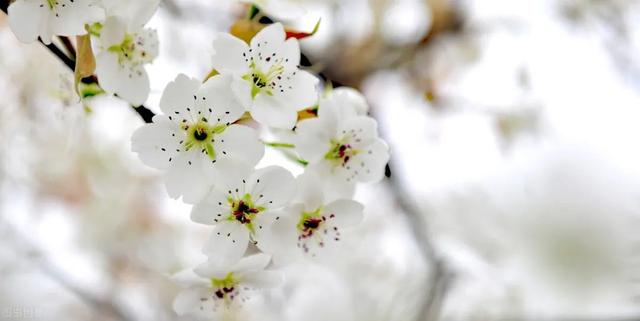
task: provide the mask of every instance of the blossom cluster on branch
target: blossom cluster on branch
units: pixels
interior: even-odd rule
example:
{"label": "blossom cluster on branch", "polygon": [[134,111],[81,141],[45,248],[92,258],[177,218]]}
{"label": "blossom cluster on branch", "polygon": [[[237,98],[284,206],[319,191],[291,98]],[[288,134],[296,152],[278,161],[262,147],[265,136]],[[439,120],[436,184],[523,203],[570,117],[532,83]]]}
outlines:
{"label": "blossom cluster on branch", "polygon": [[[174,278],[186,287],[174,301],[174,310],[181,315],[220,317],[233,313],[260,291],[278,286],[283,277],[276,269],[301,258],[319,256],[337,246],[343,235],[362,220],[364,206],[353,199],[357,184],[377,182],[383,178],[389,155],[387,144],[378,137],[376,121],[367,115],[368,106],[363,96],[355,89],[343,88],[321,90],[318,76],[300,66],[301,53],[298,39],[312,34],[288,31],[281,23],[262,24],[252,21],[259,31],[247,36],[221,32],[216,34],[213,43],[211,73],[204,81],[180,74],[166,86],[158,106],[163,113],[154,116],[152,123],[141,126],[132,136],[132,149],[144,164],[161,171],[168,195],[192,205],[191,219],[195,222],[212,226],[210,237],[201,250],[209,259],[200,266],[178,273]],[[16,0],[8,8],[10,27],[22,42],[32,42],[39,38],[45,43],[51,43],[54,36],[77,36],[77,66],[96,64],[94,70],[101,89],[138,107],[147,100],[150,85],[145,66],[157,57],[159,50],[157,33],[144,26],[156,11],[159,0],[130,1],[122,0]],[[304,173],[296,177],[283,166],[258,167],[265,153],[265,146],[277,148],[293,157],[297,165],[304,166]],[[284,142],[268,142],[263,139],[268,134],[288,140]],[[258,4],[273,13],[275,0]],[[80,52],[81,43],[89,39],[89,51]],[[249,21],[259,9],[251,5]]]}

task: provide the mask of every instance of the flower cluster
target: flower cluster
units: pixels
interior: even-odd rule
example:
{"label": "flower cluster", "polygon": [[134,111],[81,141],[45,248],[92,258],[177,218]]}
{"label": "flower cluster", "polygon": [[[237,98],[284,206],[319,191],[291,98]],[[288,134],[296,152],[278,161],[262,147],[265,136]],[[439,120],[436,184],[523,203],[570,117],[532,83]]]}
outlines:
{"label": "flower cluster", "polygon": [[[174,308],[178,314],[211,318],[222,317],[242,306],[258,290],[276,286],[281,278],[280,272],[265,269],[273,262],[276,267],[304,257],[315,257],[333,249],[348,231],[362,220],[364,206],[353,199],[357,183],[372,183],[382,179],[389,156],[388,147],[378,136],[376,121],[367,115],[368,106],[363,96],[354,89],[320,90],[318,77],[300,66],[301,55],[298,39],[290,37],[281,23],[266,25],[247,42],[227,33],[219,33],[214,37],[210,77],[203,81],[181,74],[166,86],[158,106],[162,113],[155,115],[150,123],[140,127],[132,136],[132,149],[145,164],[161,171],[168,195],[192,205],[191,219],[195,222],[212,226],[210,237],[202,249],[208,260],[202,266],[179,273],[175,278],[187,288],[175,299]],[[157,9],[158,0],[133,1],[117,0],[18,0],[9,7],[11,26],[21,40],[30,41],[39,37],[47,43],[54,34],[64,36],[89,34],[94,37],[97,51],[95,72],[103,89],[128,101],[135,106],[143,103],[149,94],[149,79],[143,67],[158,55],[158,43],[155,31],[143,27]],[[259,166],[267,146],[287,149],[286,153],[295,157],[294,166],[304,165],[304,173],[296,177],[283,166]],[[289,142],[264,142],[269,130],[274,137],[283,133],[292,138]]]}
{"label": "flower cluster", "polygon": [[89,34],[98,41],[95,71],[99,79],[101,88],[108,93],[116,95],[135,106],[142,105],[147,99],[149,92],[149,78],[143,66],[153,61],[158,53],[158,38],[155,30],[143,27],[153,15],[158,7],[159,0],[139,0],[135,1],[121,0],[17,0],[8,7],[10,27],[18,39],[27,43],[40,39],[47,44],[51,43],[53,36],[81,36]]}

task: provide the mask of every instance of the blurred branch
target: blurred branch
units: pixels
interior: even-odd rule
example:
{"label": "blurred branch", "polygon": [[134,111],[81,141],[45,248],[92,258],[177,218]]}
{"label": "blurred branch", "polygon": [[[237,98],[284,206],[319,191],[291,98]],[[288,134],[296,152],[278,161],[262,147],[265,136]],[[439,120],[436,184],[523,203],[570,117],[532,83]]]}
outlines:
{"label": "blurred branch", "polygon": [[37,268],[39,268],[43,274],[61,286],[68,291],[73,294],[88,306],[98,311],[102,314],[119,320],[126,321],[132,320],[124,310],[110,300],[102,298],[80,286],[56,267],[51,261],[49,261],[39,248],[31,241],[29,237],[15,228],[0,215],[0,221],[3,221],[2,226],[7,229],[13,235],[17,242],[23,249],[24,256],[33,256],[38,258]]}
{"label": "blurred branch", "polygon": [[[406,189],[404,184],[398,177],[399,169],[395,167],[392,159],[388,164],[388,179],[385,180],[386,186],[393,198],[395,202],[406,215],[412,233],[423,256],[431,268],[427,286],[427,292],[421,305],[416,319],[419,321],[434,321],[439,319],[440,315],[441,306],[451,278],[452,274],[447,268],[445,263],[438,255],[428,234],[428,225],[425,219],[425,213],[411,196],[411,192]],[[383,127],[379,125],[380,137],[385,138],[385,132]]]}
{"label": "blurred branch", "polygon": [[[37,40],[44,46],[48,48],[50,52],[57,56],[60,60],[63,63],[73,72],[75,68],[75,60],[68,56],[53,43],[49,44],[44,44],[41,39]],[[150,110],[143,105],[138,106],[131,106],[138,114],[142,119],[146,123],[151,123],[152,119],[155,114]],[[0,8],[4,13],[8,15],[7,11],[9,3],[9,0],[0,0]],[[95,81],[97,85],[97,77],[89,77],[94,81]],[[60,37],[62,42],[64,42],[66,37]]]}

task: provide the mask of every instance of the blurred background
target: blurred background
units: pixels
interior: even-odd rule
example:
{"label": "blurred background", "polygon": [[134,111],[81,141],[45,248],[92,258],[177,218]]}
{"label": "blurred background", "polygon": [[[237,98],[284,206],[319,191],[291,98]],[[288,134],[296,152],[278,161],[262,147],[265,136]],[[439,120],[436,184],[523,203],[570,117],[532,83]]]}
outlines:
{"label": "blurred background", "polygon": [[[640,1],[628,0],[296,0],[307,9],[307,15],[289,24],[307,31],[322,17],[318,34],[300,42],[314,69],[337,84],[357,88],[366,95],[383,136],[391,147],[390,177],[376,185],[360,187],[355,198],[366,205],[365,222],[346,236],[339,254],[323,263],[300,263],[286,268],[285,286],[247,309],[246,320],[336,321],[361,320],[638,320],[640,310]],[[189,206],[168,197],[157,172],[143,165],[130,150],[130,134],[143,123],[127,104],[114,98],[97,97],[80,104],[73,91],[73,74],[40,44],[20,44],[8,28],[6,16],[0,15],[0,320],[178,320],[170,305],[179,288],[167,276],[203,261],[200,249],[209,229],[189,221]],[[165,0],[149,25],[159,31],[161,56],[149,67],[152,90],[146,105],[156,112],[163,87],[179,73],[202,79],[210,70],[211,40],[215,31],[227,31],[236,20],[246,15],[246,6],[232,1]],[[296,174],[302,169],[271,149],[263,164],[284,163]]]}

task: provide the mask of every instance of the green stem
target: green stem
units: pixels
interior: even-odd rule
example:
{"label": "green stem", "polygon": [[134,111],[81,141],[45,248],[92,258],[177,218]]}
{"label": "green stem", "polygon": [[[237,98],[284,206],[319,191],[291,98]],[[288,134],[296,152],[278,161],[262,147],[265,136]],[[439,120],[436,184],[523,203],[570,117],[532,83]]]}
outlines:
{"label": "green stem", "polygon": [[278,142],[264,142],[265,145],[271,147],[291,148],[295,148],[295,146],[294,144]]}

